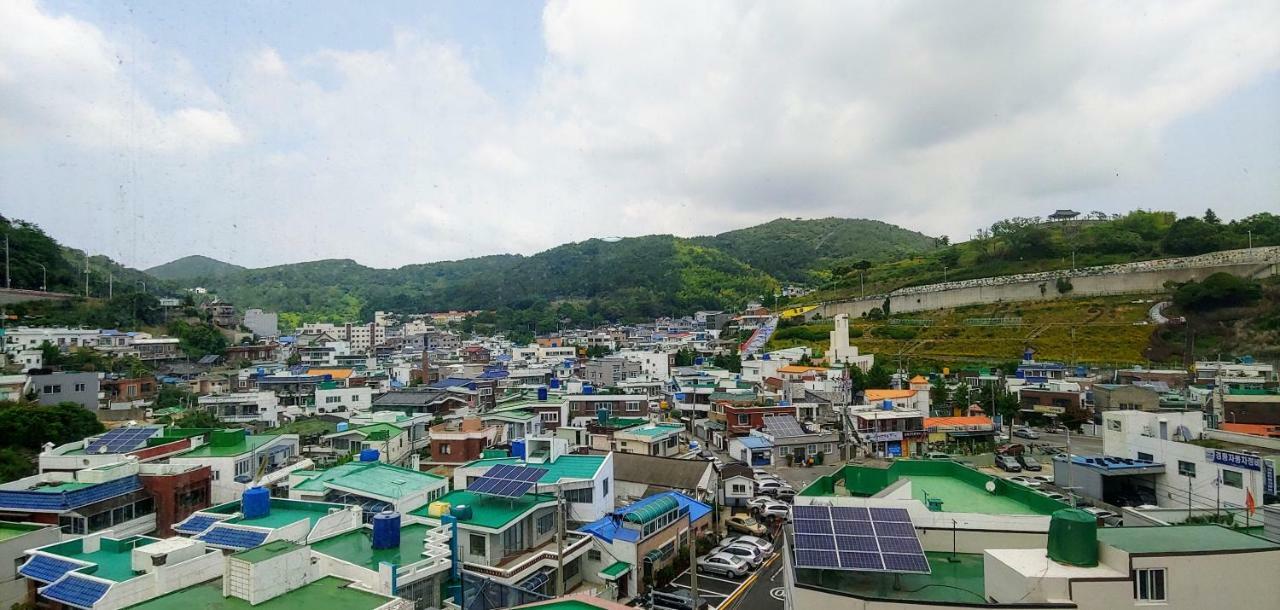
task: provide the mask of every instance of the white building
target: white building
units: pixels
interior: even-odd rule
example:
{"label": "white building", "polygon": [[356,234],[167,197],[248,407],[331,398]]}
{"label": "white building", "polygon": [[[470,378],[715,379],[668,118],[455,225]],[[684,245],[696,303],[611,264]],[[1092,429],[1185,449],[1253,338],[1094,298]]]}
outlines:
{"label": "white building", "polygon": [[238,500],[250,484],[262,475],[276,471],[287,464],[290,458],[299,455],[299,438],[297,434],[275,435],[250,435],[243,428],[211,431],[207,443],[188,452],[169,458],[170,464],[208,465],[212,472],[212,504],[217,504]]}
{"label": "white building", "polygon": [[652,379],[666,380],[670,377],[671,367],[674,360],[674,354],[660,351],[632,351],[628,350],[619,353],[623,358],[640,363],[643,374]]}
{"label": "white building", "polygon": [[842,366],[846,364],[857,366],[865,372],[871,369],[874,363],[874,355],[860,355],[858,348],[849,344],[849,327],[847,314],[839,314],[834,317],[834,328],[830,334],[830,347],[826,354],[828,363],[833,366]]}
{"label": "white building", "polygon": [[279,409],[279,401],[274,391],[255,391],[203,396],[198,397],[198,405],[218,417],[221,421],[229,423],[242,423],[263,422],[271,426],[278,425]]}
{"label": "white building", "polygon": [[323,385],[316,388],[314,408],[318,413],[333,414],[348,414],[364,411],[371,409],[372,389],[368,387],[342,387],[324,388]]}
{"label": "white building", "polygon": [[251,331],[256,337],[263,338],[273,339],[279,336],[279,326],[278,315],[273,312],[264,312],[263,310],[254,308],[246,310],[243,317],[243,325]]}
{"label": "white building", "polygon": [[5,352],[15,354],[24,350],[39,349],[42,344],[46,342],[64,351],[81,347],[96,347],[100,331],[95,329],[56,327],[47,328],[18,326],[20,327],[6,329],[4,338],[5,342]]}

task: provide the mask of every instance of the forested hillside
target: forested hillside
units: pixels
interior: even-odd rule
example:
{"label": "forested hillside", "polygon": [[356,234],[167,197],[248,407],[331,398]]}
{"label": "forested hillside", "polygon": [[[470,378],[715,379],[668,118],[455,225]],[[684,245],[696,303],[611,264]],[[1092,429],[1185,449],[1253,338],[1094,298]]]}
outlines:
{"label": "forested hillside", "polygon": [[159,279],[178,280],[203,277],[218,277],[246,269],[244,267],[199,255],[192,255],[150,268],[146,269],[145,272]]}

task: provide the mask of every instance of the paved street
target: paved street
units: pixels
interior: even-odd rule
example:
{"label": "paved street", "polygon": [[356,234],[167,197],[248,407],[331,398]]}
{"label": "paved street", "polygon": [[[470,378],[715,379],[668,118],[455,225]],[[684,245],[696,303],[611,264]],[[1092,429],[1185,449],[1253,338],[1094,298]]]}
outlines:
{"label": "paved street", "polygon": [[773,563],[763,566],[755,580],[747,585],[746,589],[730,604],[719,608],[718,610],[728,610],[740,608],[744,610],[781,610],[784,606],[783,600],[785,595],[783,569],[783,563],[780,557],[775,557]]}
{"label": "paved street", "polygon": [[[1074,433],[1071,437],[1071,449],[1073,454],[1103,454],[1103,441],[1101,437],[1087,436]],[[1015,442],[1025,443],[1048,444],[1063,447],[1068,443],[1065,435],[1041,433],[1041,438],[1033,441],[1026,439],[1020,439],[1014,438]]]}

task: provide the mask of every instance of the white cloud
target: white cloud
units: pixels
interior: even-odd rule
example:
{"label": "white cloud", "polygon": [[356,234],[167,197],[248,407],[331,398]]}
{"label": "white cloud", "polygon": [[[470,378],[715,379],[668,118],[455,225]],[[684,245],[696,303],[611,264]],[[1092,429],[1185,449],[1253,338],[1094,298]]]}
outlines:
{"label": "white cloud", "polygon": [[[113,62],[118,45],[94,25],[18,3],[0,4],[0,23],[19,23],[20,36],[0,36],[0,138],[32,154],[65,137],[86,151],[85,164],[114,147],[146,147],[157,155],[106,168],[81,194],[115,187],[118,172],[142,169],[150,178],[129,183],[127,206],[140,220],[193,227],[122,252],[147,265],[195,251],[252,265],[347,256],[368,264],[394,265],[502,252],[529,252],[591,236],[714,232],[783,216],[875,217],[934,234],[960,237],[1000,216],[1043,213],[1056,198],[1159,175],[1168,128],[1280,69],[1280,6],[1275,3],[924,2],[920,3],[551,2],[545,7],[542,24],[547,54],[534,92],[515,101],[499,99],[481,86],[460,46],[407,30],[393,33],[384,47],[355,51],[318,44],[308,53],[286,55],[272,47],[228,50],[240,59],[232,77],[211,90],[183,57],[131,48],[134,71]],[[146,93],[158,85],[180,104],[167,112]],[[200,151],[201,163],[187,163],[179,151]],[[1159,207],[1159,202],[1133,201],[1130,207]],[[97,219],[121,211],[108,205]]]}

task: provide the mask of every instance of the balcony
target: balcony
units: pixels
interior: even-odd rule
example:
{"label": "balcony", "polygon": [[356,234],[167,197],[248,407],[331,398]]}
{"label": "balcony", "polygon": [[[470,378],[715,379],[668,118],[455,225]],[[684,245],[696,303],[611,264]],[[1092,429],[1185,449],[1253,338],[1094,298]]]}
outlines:
{"label": "balcony", "polygon": [[[557,543],[553,540],[538,547],[505,557],[496,565],[490,566],[465,561],[463,566],[466,571],[502,582],[512,584],[527,576],[535,569],[557,565]],[[566,563],[583,555],[593,545],[591,536],[575,532],[566,532],[564,558]]]}

